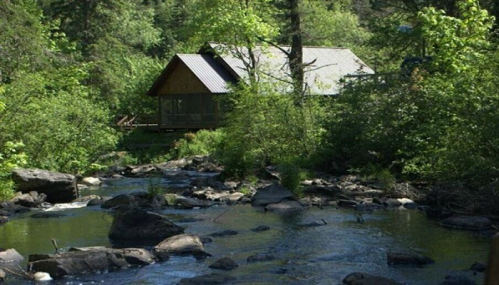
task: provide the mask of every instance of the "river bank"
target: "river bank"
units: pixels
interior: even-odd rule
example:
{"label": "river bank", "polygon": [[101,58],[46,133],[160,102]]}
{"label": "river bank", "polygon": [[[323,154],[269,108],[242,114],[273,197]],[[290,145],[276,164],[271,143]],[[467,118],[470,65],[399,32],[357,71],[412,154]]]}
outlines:
{"label": "river bank", "polygon": [[[123,270],[107,274],[93,274],[69,278],[84,282],[99,281],[116,284],[139,282],[149,282],[155,284],[177,284],[182,279],[216,272],[208,266],[222,257],[229,257],[240,266],[227,274],[235,279],[237,283],[257,283],[328,284],[332,281],[340,283],[349,273],[362,272],[411,284],[436,284],[443,281],[446,275],[453,271],[458,271],[479,283],[483,276],[480,272],[476,276],[470,271],[461,272],[476,262],[486,260],[491,231],[474,232],[453,230],[442,227],[437,220],[431,220],[427,218],[423,207],[387,207],[369,200],[360,200],[360,196],[370,196],[363,199],[373,199],[374,192],[351,182],[346,187],[355,195],[351,197],[328,198],[317,194],[330,191],[340,195],[337,188],[321,181],[304,181],[312,189],[307,198],[300,200],[305,209],[292,213],[271,213],[263,207],[252,207],[249,200],[243,205],[243,195],[238,205],[228,206],[226,202],[214,201],[211,207],[187,207],[181,202],[155,210],[185,229],[186,233],[204,236],[226,230],[236,231],[237,235],[212,238],[213,242],[205,245],[205,250],[213,256],[200,261],[188,256],[173,256],[166,262],[135,269]],[[46,218],[34,218],[32,212],[13,215],[8,223],[0,228],[1,247],[17,249],[23,256],[36,253],[54,253],[54,248],[50,239],[56,238],[59,248],[94,246],[114,246],[108,235],[113,218],[112,211],[96,206],[74,209],[58,208],[58,216]],[[204,202],[209,196],[226,192],[231,195],[239,192],[233,189],[215,189],[207,184],[229,187],[232,185],[215,179],[216,173],[168,169],[160,177],[136,178],[120,178],[114,174],[102,179],[102,185],[79,190],[81,196],[115,197],[121,195],[133,195],[140,191],[146,191],[150,186],[190,199],[202,198]],[[411,252],[425,255],[433,259],[436,263],[421,267],[389,266],[387,262],[387,252]],[[264,262],[248,263],[246,258],[257,253],[270,254],[276,258]],[[260,185],[248,185],[258,190],[273,181],[260,181]],[[250,230],[263,225],[270,228],[266,231],[260,232]],[[307,200],[316,206],[308,207]],[[314,224],[322,226],[306,226]]]}

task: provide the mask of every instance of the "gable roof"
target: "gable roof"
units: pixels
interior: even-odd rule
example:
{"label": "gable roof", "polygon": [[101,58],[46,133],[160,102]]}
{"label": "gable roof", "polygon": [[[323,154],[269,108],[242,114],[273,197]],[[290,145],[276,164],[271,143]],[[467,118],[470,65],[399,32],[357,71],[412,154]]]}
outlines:
{"label": "gable roof", "polygon": [[180,61],[184,63],[189,69],[211,93],[217,94],[228,93],[229,91],[228,87],[229,83],[235,82],[235,78],[219,63],[209,55],[205,54],[176,54],[174,57],[156,80],[153,85],[149,90],[147,94],[149,96],[156,96],[163,82],[167,79],[169,74],[173,71],[172,68]]}
{"label": "gable roof", "polygon": [[[306,86],[312,94],[325,95],[332,95],[340,93],[340,87],[339,80],[347,75],[374,74],[375,72],[349,49],[345,48],[317,47],[303,47],[304,64],[310,63],[305,69],[305,73],[304,77]],[[270,46],[268,47],[256,46],[254,52],[261,74],[268,80],[282,81],[291,82],[288,60],[287,56],[282,50],[289,52],[291,47],[287,46],[283,46],[279,48]],[[249,60],[248,52],[246,48],[230,47],[226,45],[214,43],[208,43],[206,47],[199,52],[206,52],[212,50],[233,75],[244,80],[248,77],[244,62]]]}
{"label": "gable roof", "polygon": [[[229,93],[229,84],[241,80],[247,81],[248,75],[244,62],[249,58],[247,48],[237,47],[214,43],[209,43],[196,54],[176,54],[147,93],[148,96],[156,96],[160,88],[179,61],[184,63],[211,93],[220,94]],[[345,75],[374,74],[374,71],[351,51],[346,48],[314,47],[303,47],[304,62],[306,65],[304,78],[307,89],[311,94],[322,95],[339,95],[341,87],[339,82]],[[256,46],[254,52],[258,65],[260,79],[272,82],[291,82],[288,60],[287,56],[283,51],[289,52],[292,47],[286,46],[278,47],[270,47]],[[291,85],[285,85],[286,91],[291,91]]]}

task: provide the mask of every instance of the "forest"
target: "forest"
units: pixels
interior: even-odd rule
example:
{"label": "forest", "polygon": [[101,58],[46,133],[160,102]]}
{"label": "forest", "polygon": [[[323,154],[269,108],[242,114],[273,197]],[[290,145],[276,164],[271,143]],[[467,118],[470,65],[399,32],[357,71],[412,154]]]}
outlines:
{"label": "forest", "polygon": [[[310,169],[335,174],[357,174],[377,180],[388,187],[397,181],[411,181],[439,189],[434,195],[435,200],[497,213],[499,173],[499,111],[498,76],[499,70],[498,27],[494,19],[499,16],[499,6],[494,0],[231,0],[0,0],[0,198],[8,198],[15,192],[9,174],[16,167],[31,167],[82,175],[95,173],[109,166],[101,157],[121,149],[123,141],[133,135],[112,127],[121,118],[129,114],[145,121],[157,115],[157,101],[144,95],[174,54],[196,52],[205,43],[211,41],[251,48],[255,46],[291,45],[295,52],[290,59],[294,91],[283,95],[273,86],[255,80],[234,87],[231,95],[225,98],[233,107],[224,116],[223,127],[214,131],[201,131],[176,141],[172,148],[141,153],[142,159],[132,152],[126,163],[147,163],[200,154],[209,154],[225,166],[225,176],[239,178],[257,176],[267,165],[276,165],[283,171],[283,184],[294,190]],[[369,83],[349,89],[334,98],[325,98],[302,91],[303,64],[299,50],[304,46],[326,46],[347,47],[379,73],[393,74],[393,79],[387,84]]]}

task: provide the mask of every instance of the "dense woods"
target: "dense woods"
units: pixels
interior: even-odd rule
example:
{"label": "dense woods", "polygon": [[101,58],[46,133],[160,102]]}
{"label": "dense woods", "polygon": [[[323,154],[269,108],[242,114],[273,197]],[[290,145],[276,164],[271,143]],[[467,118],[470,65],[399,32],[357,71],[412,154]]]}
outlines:
{"label": "dense woods", "polygon": [[[207,40],[246,47],[250,53],[255,46],[292,45],[288,55],[294,91],[282,95],[283,88],[259,80],[262,70],[254,59],[247,62],[250,80],[233,88],[232,94],[224,98],[231,107],[225,115],[224,127],[213,132],[205,131],[178,141],[174,149],[147,156],[150,161],[208,152],[224,164],[228,176],[239,177],[257,175],[265,165],[279,165],[285,174],[287,187],[296,189],[300,177],[306,176],[305,168],[334,173],[356,173],[374,178],[388,185],[396,179],[430,183],[445,191],[464,193],[452,196],[457,205],[471,199],[497,200],[497,181],[499,174],[499,100],[497,75],[499,71],[498,29],[494,16],[499,18],[499,5],[493,0],[403,0],[92,0],[0,0],[0,199],[13,193],[9,177],[12,168],[24,166],[81,174],[103,169],[100,156],[117,150],[125,135],[112,127],[123,115],[136,116],[145,121],[156,116],[157,101],[144,95],[174,53],[196,52]],[[304,62],[301,49],[303,45],[348,47],[379,73],[390,73],[390,80],[382,83],[373,81],[347,89],[339,96],[325,98],[312,95],[303,85]]]}

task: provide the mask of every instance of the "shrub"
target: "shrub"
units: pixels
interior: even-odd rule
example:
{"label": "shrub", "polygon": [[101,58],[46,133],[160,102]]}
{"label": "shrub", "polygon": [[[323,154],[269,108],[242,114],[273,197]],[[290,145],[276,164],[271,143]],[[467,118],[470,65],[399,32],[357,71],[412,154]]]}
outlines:
{"label": "shrub", "polygon": [[279,170],[281,184],[292,191],[297,197],[301,197],[303,194],[302,189],[300,184],[302,176],[302,170],[296,164],[288,163],[284,163],[278,166],[278,172]]}
{"label": "shrub", "polygon": [[24,144],[20,143],[7,142],[1,150],[0,148],[0,201],[8,199],[13,195],[14,191],[14,184],[10,178],[12,170],[19,167],[23,167],[27,163],[26,156],[22,151]]}
{"label": "shrub", "polygon": [[223,130],[201,130],[195,133],[185,133],[184,138],[175,142],[172,152],[172,157],[180,158],[197,155],[207,155],[214,154],[219,148],[220,143],[222,140],[224,135]]}

